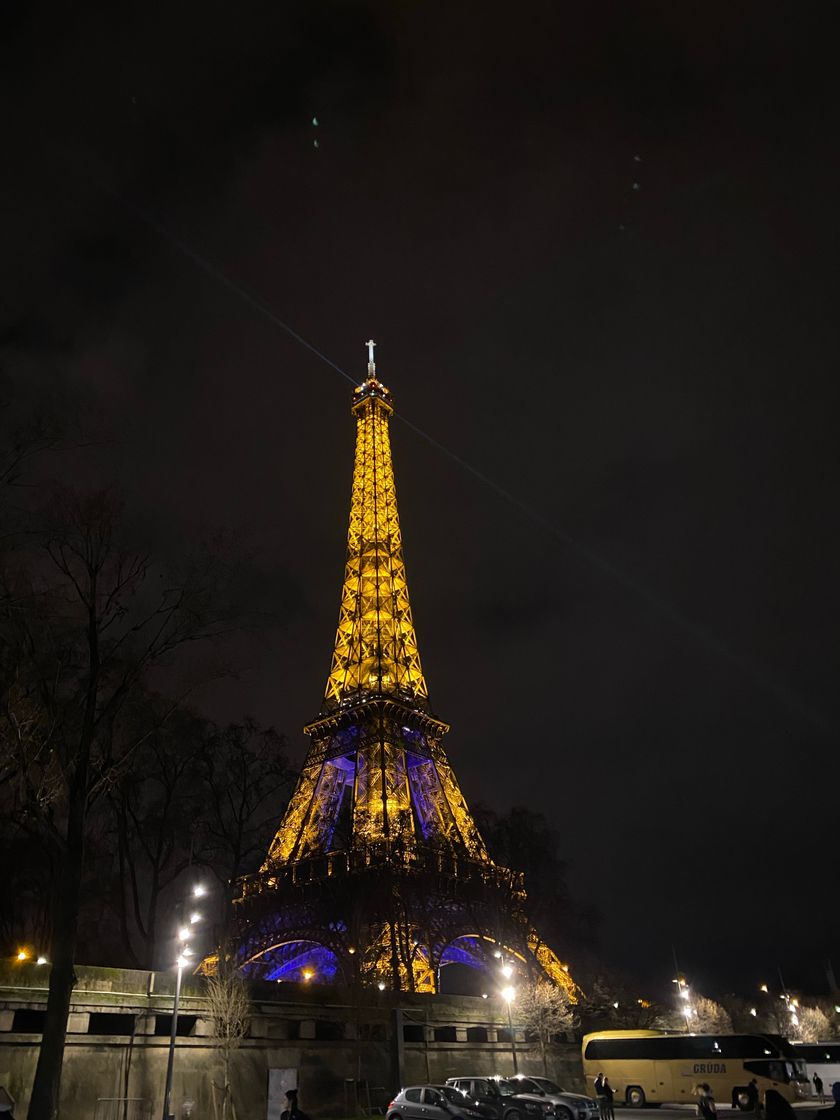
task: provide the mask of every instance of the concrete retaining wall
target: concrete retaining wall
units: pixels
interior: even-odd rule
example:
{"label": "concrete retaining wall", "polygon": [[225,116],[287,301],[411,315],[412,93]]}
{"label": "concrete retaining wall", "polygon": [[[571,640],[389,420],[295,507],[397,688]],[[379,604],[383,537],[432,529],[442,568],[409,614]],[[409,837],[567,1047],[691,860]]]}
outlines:
{"label": "concrete retaining wall", "polygon": [[[298,1084],[301,1107],[314,1117],[356,1115],[358,1106],[381,1108],[401,1085],[443,1080],[454,1075],[512,1073],[512,1049],[506,1033],[506,1012],[498,1000],[467,997],[416,996],[405,993],[352,992],[336,988],[263,984],[252,986],[253,1010],[248,1035],[232,1058],[232,1084],[238,1120],[279,1120],[279,1108],[269,1103],[269,1085]],[[172,978],[163,974],[80,968],[72,1005],[62,1086],[60,1120],[127,1120],[119,1106],[101,1102],[111,1098],[140,1098],[139,1120],[147,1110],[152,1120],[161,1117],[172,1003]],[[24,1120],[40,1041],[39,1020],[47,1000],[45,967],[30,965],[0,969],[0,1082],[16,1101],[16,1120]],[[175,1060],[173,1110],[178,1120],[215,1120],[213,1083],[221,1084],[221,1062],[200,981],[192,980],[184,987],[179,1026]],[[579,1047],[573,1040],[550,1047],[547,1074],[571,1089],[582,1089]],[[540,1048],[516,1030],[516,1046],[520,1073],[544,1073]]]}

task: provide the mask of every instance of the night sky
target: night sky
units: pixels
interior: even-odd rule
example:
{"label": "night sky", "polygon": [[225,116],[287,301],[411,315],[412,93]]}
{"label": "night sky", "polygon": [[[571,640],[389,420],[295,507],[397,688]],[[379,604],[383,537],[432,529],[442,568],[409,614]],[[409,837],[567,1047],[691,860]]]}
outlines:
{"label": "night sky", "polygon": [[279,327],[257,302],[361,381],[366,338],[378,340],[377,367],[403,418],[464,460],[469,470],[396,418],[391,431],[414,616],[435,712],[454,726],[446,744],[468,800],[544,811],[561,832],[575,897],[602,910],[601,946],[608,960],[652,979],[671,977],[671,945],[697,988],[749,990],[781,964],[787,983],[823,990],[822,958],[840,959],[838,835],[837,330],[840,173],[836,47],[818,5],[626,3],[205,3],[10,5],[0,48],[3,135],[0,361],[18,400],[48,400],[98,434],[94,446],[63,453],[62,477],[122,487],[147,539],[163,554],[222,531],[245,554],[243,583],[263,619],[226,650],[236,671],[200,693],[201,709],[218,720],[252,715],[287,732],[296,759],[306,750],[301,727],[319,708],[338,611],[354,441],[347,380]]}

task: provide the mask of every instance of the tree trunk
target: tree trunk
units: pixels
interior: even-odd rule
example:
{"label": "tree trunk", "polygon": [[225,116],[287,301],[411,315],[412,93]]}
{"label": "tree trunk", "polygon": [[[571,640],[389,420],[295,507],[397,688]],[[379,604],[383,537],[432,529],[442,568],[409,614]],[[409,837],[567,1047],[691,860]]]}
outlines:
{"label": "tree trunk", "polygon": [[54,1120],[58,1111],[61,1076],[71,995],[75,982],[74,960],[77,940],[79,900],[83,860],[84,805],[74,807],[68,829],[68,847],[59,863],[59,880],[57,884],[51,952],[52,960],[44,1028],[33,1085],[27,1120]]}
{"label": "tree trunk", "polygon": [[541,1031],[540,1038],[544,1071],[544,1076],[548,1078],[547,1059],[547,1052],[544,1034]]}
{"label": "tree trunk", "polygon": [[96,707],[100,667],[96,606],[96,576],[91,573],[87,631],[89,665],[84,711],[75,765],[69,785],[66,842],[59,865],[60,878],[57,884],[51,951],[52,963],[44,1028],[33,1084],[28,1120],[54,1120],[58,1113],[67,1024],[72,993],[76,978],[74,964],[77,942],[80,892],[83,871],[88,798],[88,783],[91,753],[95,730]]}

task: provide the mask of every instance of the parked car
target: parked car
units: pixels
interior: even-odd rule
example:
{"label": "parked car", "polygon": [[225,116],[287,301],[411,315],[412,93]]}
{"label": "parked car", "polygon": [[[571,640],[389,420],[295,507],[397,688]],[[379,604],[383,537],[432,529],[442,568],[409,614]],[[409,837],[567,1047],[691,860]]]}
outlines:
{"label": "parked car", "polygon": [[557,1120],[597,1120],[599,1113],[597,1100],[582,1094],[566,1091],[555,1082],[545,1077],[525,1075],[517,1075],[510,1079],[512,1083],[517,1084],[526,1092],[534,1094],[541,1094],[548,1100],[552,1102]]}
{"label": "parked car", "polygon": [[386,1120],[475,1120],[494,1120],[495,1114],[469,1098],[463,1093],[449,1085],[422,1085],[402,1089],[389,1104],[386,1114]]}
{"label": "parked car", "polygon": [[456,1077],[447,1079],[447,1085],[455,1088],[484,1109],[489,1110],[495,1120],[541,1120],[548,1115],[554,1120],[554,1108],[550,1100],[542,1093],[532,1093],[522,1090],[513,1082],[505,1078],[485,1076],[481,1077]]}

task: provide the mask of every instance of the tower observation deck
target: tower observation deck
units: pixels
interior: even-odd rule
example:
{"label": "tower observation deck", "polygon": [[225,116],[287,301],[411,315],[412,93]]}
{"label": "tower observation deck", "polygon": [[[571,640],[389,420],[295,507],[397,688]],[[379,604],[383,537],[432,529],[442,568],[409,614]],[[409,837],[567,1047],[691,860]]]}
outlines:
{"label": "tower observation deck", "polygon": [[356,421],[356,443],[346,561],[335,644],[320,713],[304,728],[312,742],[296,787],[260,872],[243,880],[237,904],[237,961],[244,974],[275,980],[384,984],[391,989],[437,991],[446,966],[457,963],[485,970],[501,950],[529,972],[542,974],[573,992],[568,971],[527,921],[522,875],[492,862],[441,744],[449,727],[431,713],[409,598],[390,445],[389,422],[393,409],[389,390],[377,377],[371,341],[367,377],[353,393],[352,411]]}

